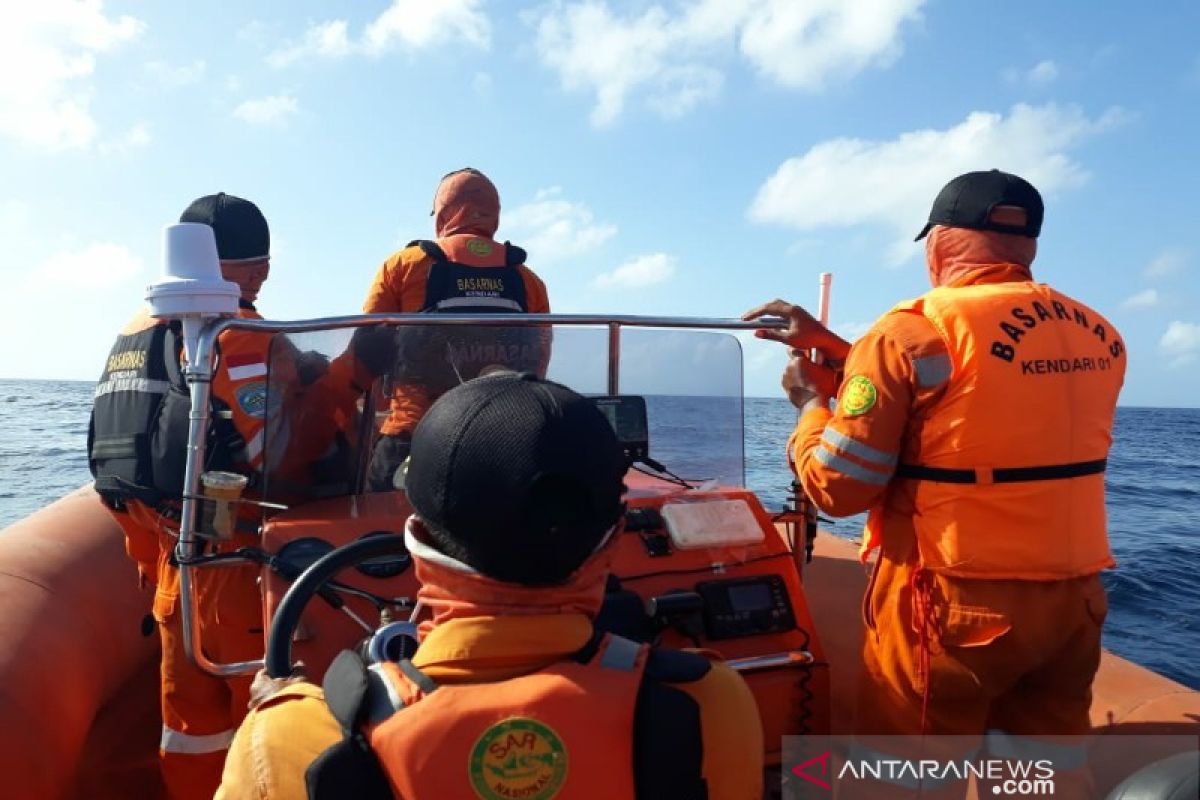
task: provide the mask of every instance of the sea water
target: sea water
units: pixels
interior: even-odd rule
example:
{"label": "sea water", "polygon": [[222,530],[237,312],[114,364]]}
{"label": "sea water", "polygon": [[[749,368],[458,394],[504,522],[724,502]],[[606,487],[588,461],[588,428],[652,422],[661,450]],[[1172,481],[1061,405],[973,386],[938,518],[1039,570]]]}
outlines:
{"label": "sea water", "polygon": [[[1110,539],[1119,567],[1104,574],[1111,604],[1103,641],[1114,652],[1200,690],[1200,409],[1120,408],[1118,412],[1107,476]],[[700,479],[715,477],[727,480],[744,468],[745,482],[769,508],[779,508],[787,496],[791,478],[783,448],[797,414],[787,400],[772,398],[649,398],[651,454],[679,476]],[[0,380],[0,526],[8,525],[90,480],[85,453],[88,417],[94,384],[85,382],[25,381]],[[837,520],[822,526],[838,535],[857,537],[862,526],[862,516]],[[744,420],[745,435],[743,443],[738,418]]]}

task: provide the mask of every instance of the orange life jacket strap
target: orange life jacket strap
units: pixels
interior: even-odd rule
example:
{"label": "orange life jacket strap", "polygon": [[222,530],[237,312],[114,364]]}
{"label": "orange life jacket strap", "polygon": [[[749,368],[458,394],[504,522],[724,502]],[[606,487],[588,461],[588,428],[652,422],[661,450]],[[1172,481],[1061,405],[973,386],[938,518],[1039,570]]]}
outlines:
{"label": "orange life jacket strap", "polygon": [[952,469],[906,464],[898,465],[895,475],[901,478],[960,484],[1012,483],[1019,482],[1067,479],[1103,473],[1106,469],[1107,458],[1091,461],[1031,467],[980,469]]}

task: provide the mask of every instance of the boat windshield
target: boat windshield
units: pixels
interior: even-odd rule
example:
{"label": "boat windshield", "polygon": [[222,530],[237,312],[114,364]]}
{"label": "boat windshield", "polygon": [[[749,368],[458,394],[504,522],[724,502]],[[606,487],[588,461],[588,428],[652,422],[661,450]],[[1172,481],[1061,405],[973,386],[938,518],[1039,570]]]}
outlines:
{"label": "boat windshield", "polygon": [[[262,499],[292,506],[313,499],[364,492],[372,453],[381,433],[410,433],[432,401],[461,382],[498,368],[536,372],[590,397],[611,395],[610,348],[616,365],[616,394],[641,396],[645,402],[648,459],[684,480],[732,486],[744,485],[743,452],[742,358],[739,339],[727,333],[682,329],[621,327],[612,342],[609,327],[570,325],[539,326],[469,325],[458,324],[372,325],[273,335],[266,382]],[[640,402],[610,402],[606,413],[628,435],[638,438]]]}

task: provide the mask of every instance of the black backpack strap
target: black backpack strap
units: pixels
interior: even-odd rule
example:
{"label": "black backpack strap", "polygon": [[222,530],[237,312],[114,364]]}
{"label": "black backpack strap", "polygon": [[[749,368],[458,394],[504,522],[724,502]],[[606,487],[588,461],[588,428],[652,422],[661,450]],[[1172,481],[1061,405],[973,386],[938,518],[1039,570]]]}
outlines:
{"label": "black backpack strap", "polygon": [[162,353],[163,363],[167,378],[171,385],[188,394],[189,390],[180,366],[183,350],[183,342],[181,336],[181,322],[173,320],[165,325]]}
{"label": "black backpack strap", "polygon": [[407,246],[418,246],[424,253],[435,261],[435,263],[441,263],[449,260],[442,249],[435,241],[429,240],[414,240]]}
{"label": "black backpack strap", "polygon": [[383,677],[368,669],[358,653],[347,650],[339,654],[327,670],[323,683],[327,706],[342,729],[343,738],[320,755],[306,770],[306,787],[310,800],[333,800],[346,797],[362,798],[366,800],[393,800],[393,794],[380,764],[359,726],[371,712],[372,696],[378,699],[378,688]]}
{"label": "black backpack strap", "polygon": [[527,254],[524,249],[505,240],[504,244],[505,248],[505,262],[506,266],[514,267],[519,266],[524,264],[527,258]]}
{"label": "black backpack strap", "polygon": [[703,774],[703,738],[700,709],[693,697],[675,685],[702,679],[712,667],[708,659],[694,653],[654,648],[649,653],[635,711],[634,730],[634,769],[637,800],[707,800],[708,793]]}

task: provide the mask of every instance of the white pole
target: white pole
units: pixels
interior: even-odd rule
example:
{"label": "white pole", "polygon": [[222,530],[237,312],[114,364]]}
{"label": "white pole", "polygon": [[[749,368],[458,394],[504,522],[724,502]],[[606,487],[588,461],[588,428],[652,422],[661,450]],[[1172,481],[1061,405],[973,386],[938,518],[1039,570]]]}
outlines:
{"label": "white pole", "polygon": [[822,272],[819,277],[818,321],[824,326],[828,326],[832,277],[832,273],[826,272]]}
{"label": "white pole", "polygon": [[[819,276],[819,293],[817,311],[817,319],[823,326],[828,327],[832,277],[832,273],[822,272]],[[812,361],[819,364],[823,361],[823,355],[814,348],[809,354]]]}

